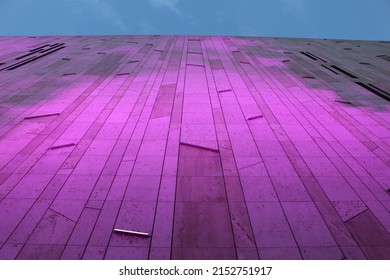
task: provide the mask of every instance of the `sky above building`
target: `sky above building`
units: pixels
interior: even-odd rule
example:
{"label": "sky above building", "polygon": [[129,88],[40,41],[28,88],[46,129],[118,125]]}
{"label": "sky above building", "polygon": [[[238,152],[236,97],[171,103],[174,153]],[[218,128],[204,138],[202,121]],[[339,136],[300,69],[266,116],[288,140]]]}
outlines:
{"label": "sky above building", "polygon": [[54,0],[0,0],[0,36],[19,35],[96,35],[109,34],[113,35],[152,34],[166,34],[181,35],[185,34],[210,35],[315,38],[353,39],[368,40],[390,40],[390,0],[384,0]]}

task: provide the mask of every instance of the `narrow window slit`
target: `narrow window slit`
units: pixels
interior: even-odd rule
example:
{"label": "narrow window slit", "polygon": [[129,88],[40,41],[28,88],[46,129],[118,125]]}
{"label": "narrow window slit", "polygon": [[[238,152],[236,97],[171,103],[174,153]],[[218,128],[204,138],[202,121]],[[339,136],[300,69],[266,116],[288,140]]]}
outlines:
{"label": "narrow window slit", "polygon": [[45,45],[39,47],[29,50],[29,52],[33,52],[37,50],[39,50],[47,46],[49,46],[49,44],[45,44]]}
{"label": "narrow window slit", "polygon": [[383,93],[388,94],[388,93],[381,89],[369,83],[368,84],[368,85]]}
{"label": "narrow window slit", "polygon": [[341,72],[350,77],[356,79],[357,77],[350,73],[334,65],[331,65],[331,67],[339,71],[340,72]]}
{"label": "narrow window slit", "polygon": [[340,75],[338,73],[325,65],[321,64],[321,66],[325,68],[335,74]]}
{"label": "narrow window slit", "polygon": [[390,101],[390,94],[379,88],[371,84],[365,84],[361,82],[354,82],[358,85],[371,92],[384,99],[388,101]]}
{"label": "narrow window slit", "polygon": [[299,52],[302,54],[310,58],[311,59],[316,61],[318,59],[316,58],[315,57],[311,55],[306,52]]}
{"label": "narrow window slit", "polygon": [[326,63],[327,61],[316,55],[309,52],[305,52],[308,54]]}
{"label": "narrow window slit", "polygon": [[45,54],[39,56],[35,56],[17,63],[9,66],[0,70],[13,70],[29,63],[46,56],[57,51],[62,49],[66,47],[64,46],[60,46],[56,48],[55,49],[45,53]]}

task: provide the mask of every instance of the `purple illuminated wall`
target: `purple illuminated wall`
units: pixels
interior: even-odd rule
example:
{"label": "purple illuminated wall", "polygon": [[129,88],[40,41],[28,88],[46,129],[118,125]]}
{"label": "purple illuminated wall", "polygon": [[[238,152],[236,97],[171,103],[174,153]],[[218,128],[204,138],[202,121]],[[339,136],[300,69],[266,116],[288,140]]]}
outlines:
{"label": "purple illuminated wall", "polygon": [[79,36],[75,37],[0,37],[0,259],[390,259],[390,85],[389,42],[187,36]]}

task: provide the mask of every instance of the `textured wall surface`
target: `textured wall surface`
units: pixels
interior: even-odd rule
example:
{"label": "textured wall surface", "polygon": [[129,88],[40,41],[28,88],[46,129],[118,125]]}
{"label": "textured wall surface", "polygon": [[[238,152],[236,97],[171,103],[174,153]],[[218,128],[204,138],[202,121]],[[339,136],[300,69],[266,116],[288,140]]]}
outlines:
{"label": "textured wall surface", "polygon": [[[0,259],[14,259],[390,259],[390,42],[186,36],[75,36],[71,37],[0,37]],[[118,233],[115,229],[143,232],[150,235]]]}

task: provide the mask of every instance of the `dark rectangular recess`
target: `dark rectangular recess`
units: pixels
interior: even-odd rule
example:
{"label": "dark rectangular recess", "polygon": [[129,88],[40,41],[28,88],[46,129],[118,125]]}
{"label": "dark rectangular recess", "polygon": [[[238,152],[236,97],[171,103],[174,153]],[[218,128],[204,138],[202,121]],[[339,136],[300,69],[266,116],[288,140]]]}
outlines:
{"label": "dark rectangular recess", "polygon": [[368,85],[383,93],[388,95],[390,94],[385,91],[369,83],[368,84]]}
{"label": "dark rectangular recess", "polygon": [[339,71],[340,72],[341,72],[350,77],[356,79],[357,77],[350,73],[334,65],[331,65],[331,67]]}
{"label": "dark rectangular recess", "polygon": [[305,52],[299,52],[302,54],[310,58],[311,59],[316,61],[317,59],[317,58]]}
{"label": "dark rectangular recess", "polygon": [[27,116],[23,119],[27,119],[25,120],[30,119],[45,117],[54,116],[60,115],[60,113],[52,113],[50,114],[45,114],[39,115]]}
{"label": "dark rectangular recess", "polygon": [[41,52],[41,49],[40,49],[33,51],[23,55],[16,58],[15,59],[15,60],[19,60],[26,57],[33,55],[39,52]]}
{"label": "dark rectangular recess", "polygon": [[348,104],[353,104],[349,101],[343,100],[337,100],[339,99],[335,100],[335,102],[339,103]]}
{"label": "dark rectangular recess", "polygon": [[64,45],[64,43],[56,43],[51,45],[50,44],[50,48],[52,48],[62,45]]}
{"label": "dark rectangular recess", "polygon": [[209,151],[217,153],[219,153],[219,150],[217,149],[215,149],[207,147],[197,145],[183,142],[180,142],[180,145],[183,145],[191,147],[200,149]]}
{"label": "dark rectangular recess", "polygon": [[77,145],[74,143],[70,143],[68,144],[64,144],[50,147],[50,150],[59,149],[69,147]]}
{"label": "dark rectangular recess", "polygon": [[222,90],[218,90],[218,93],[230,92],[233,90],[231,89],[226,89]]}
{"label": "dark rectangular recess", "polygon": [[375,57],[381,58],[387,61],[390,61],[390,56],[386,55],[378,55]]}
{"label": "dark rectangular recess", "polygon": [[11,65],[5,68],[1,69],[0,70],[0,71],[5,70],[13,70],[9,68],[17,67],[16,68],[21,66],[29,62],[34,60],[34,59],[38,57],[36,56],[32,56],[34,57],[29,58],[17,63]]}
{"label": "dark rectangular recess", "polygon": [[188,63],[185,65],[189,66],[193,66],[202,67],[206,67],[204,65],[196,64]]}
{"label": "dark rectangular recess", "polygon": [[338,73],[330,68],[323,64],[321,64],[321,66],[334,73],[335,74],[340,75]]}
{"label": "dark rectangular recess", "polygon": [[201,52],[193,51],[189,51],[186,53],[191,54],[204,54]]}
{"label": "dark rectangular recess", "polygon": [[384,99],[388,101],[390,101],[390,94],[379,88],[371,84],[365,84],[361,82],[354,82],[358,85],[371,92]]}
{"label": "dark rectangular recess", "polygon": [[263,118],[263,115],[259,115],[257,116],[250,117],[246,120],[254,120],[259,118]]}
{"label": "dark rectangular recess", "polygon": [[43,50],[40,50],[40,53],[45,53],[50,51],[60,46],[62,46],[65,44],[63,43],[57,43],[52,45],[48,48]]}
{"label": "dark rectangular recess", "polygon": [[39,47],[29,50],[29,52],[33,52],[37,50],[41,49],[47,46],[49,46],[49,44],[45,44],[45,45]]}
{"label": "dark rectangular recess", "polygon": [[309,52],[305,52],[308,54],[324,62],[328,62],[327,61],[316,55]]}

